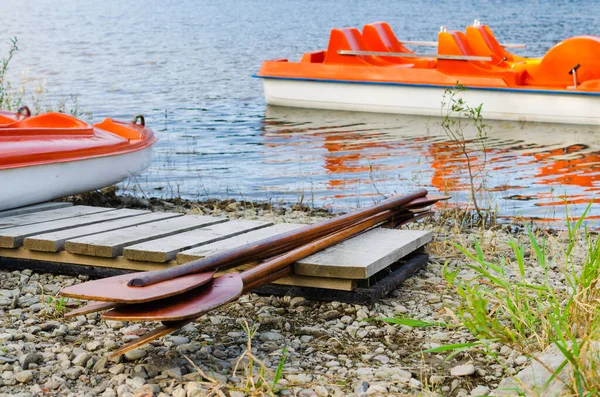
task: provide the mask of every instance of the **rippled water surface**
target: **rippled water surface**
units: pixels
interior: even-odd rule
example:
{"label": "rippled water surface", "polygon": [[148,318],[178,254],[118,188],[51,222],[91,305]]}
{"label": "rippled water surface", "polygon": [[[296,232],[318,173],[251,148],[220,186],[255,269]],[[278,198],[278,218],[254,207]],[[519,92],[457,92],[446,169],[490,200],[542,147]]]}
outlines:
{"label": "rippled water surface", "polygon": [[[437,118],[378,115],[265,107],[261,81],[251,78],[264,59],[285,57],[296,60],[305,51],[325,48],[331,27],[358,26],[381,19],[389,22],[400,38],[407,40],[435,40],[439,25],[460,30],[477,18],[490,25],[503,42],[525,42],[529,48],[520,54],[537,57],[563,38],[581,34],[600,34],[600,3],[593,1],[450,1],[393,2],[373,1],[258,1],[224,0],[220,2],[192,1],[133,1],[33,0],[28,2],[2,0],[6,11],[0,15],[0,42],[18,36],[20,49],[8,73],[15,85],[34,89],[45,86],[43,106],[62,100],[73,108],[72,94],[77,96],[78,106],[96,121],[106,116],[128,118],[141,111],[160,138],[152,167],[144,174],[123,184],[123,188],[153,196],[198,198],[227,197],[292,201],[344,209],[370,203],[381,194],[408,192],[416,186],[452,193],[455,201],[467,205],[470,180],[461,148],[448,142]],[[483,149],[472,142],[468,147],[477,186],[485,186],[479,200],[498,207],[502,215],[550,219],[563,217],[565,199],[577,215],[600,189],[600,127],[489,122],[492,127]],[[6,54],[7,45],[1,45],[2,54]]]}

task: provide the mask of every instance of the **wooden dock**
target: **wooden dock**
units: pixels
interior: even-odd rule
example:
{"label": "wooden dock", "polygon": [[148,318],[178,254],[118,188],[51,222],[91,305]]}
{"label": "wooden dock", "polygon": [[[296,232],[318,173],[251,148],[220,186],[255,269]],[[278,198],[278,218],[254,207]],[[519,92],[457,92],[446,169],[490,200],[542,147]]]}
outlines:
{"label": "wooden dock", "polygon": [[[230,220],[225,217],[204,216],[130,209],[119,209],[83,206],[70,206],[64,203],[47,203],[20,209],[0,212],[0,268],[31,268],[36,270],[68,273],[79,272],[102,276],[130,271],[158,270],[183,263],[304,226],[299,224],[274,224],[265,221],[243,220]],[[426,263],[427,258],[423,253],[410,257],[431,240],[431,233],[426,231],[385,229],[379,227],[309,257],[295,264],[295,273],[277,281],[281,293],[297,293],[311,295],[323,289],[333,290],[346,295],[361,288],[364,280],[384,280],[383,275],[396,274],[396,285]],[[407,259],[412,265],[399,266]],[[267,290],[277,293],[270,285]]]}

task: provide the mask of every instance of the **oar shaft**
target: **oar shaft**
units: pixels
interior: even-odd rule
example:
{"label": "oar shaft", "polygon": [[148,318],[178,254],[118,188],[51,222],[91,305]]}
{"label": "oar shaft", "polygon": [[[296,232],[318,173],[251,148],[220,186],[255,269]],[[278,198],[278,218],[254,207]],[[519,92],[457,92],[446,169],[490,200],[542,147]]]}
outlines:
{"label": "oar shaft", "polygon": [[128,285],[139,287],[176,278],[181,276],[226,266],[230,267],[253,260],[262,259],[284,252],[331,233],[341,228],[378,213],[394,208],[398,208],[412,201],[427,196],[427,190],[420,190],[408,195],[389,198],[375,205],[299,229],[268,238],[204,258],[189,262],[185,264],[163,270],[145,273],[131,280]]}
{"label": "oar shaft", "polygon": [[[391,218],[395,215],[395,211],[387,210],[384,212],[374,215],[346,228],[299,247],[262,264],[240,273],[245,286],[258,283],[261,285],[268,283],[269,277],[272,273],[276,272],[294,263],[315,253],[325,249],[375,226]],[[244,290],[246,293],[246,286]]]}

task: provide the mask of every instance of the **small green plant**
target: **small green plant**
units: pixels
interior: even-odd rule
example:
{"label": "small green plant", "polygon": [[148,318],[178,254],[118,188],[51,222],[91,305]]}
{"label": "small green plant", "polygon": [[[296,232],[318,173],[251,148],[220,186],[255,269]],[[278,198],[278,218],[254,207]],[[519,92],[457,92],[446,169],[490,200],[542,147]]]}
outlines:
{"label": "small green plant", "polygon": [[10,63],[18,49],[18,41],[16,37],[11,39],[10,38],[8,55],[0,61],[0,109],[15,110],[21,105],[21,98],[13,96],[11,85],[6,76]]}
{"label": "small green plant", "polygon": [[[283,374],[283,370],[287,357],[287,350],[284,346],[282,349],[282,355],[279,361],[275,373],[267,368],[265,364],[252,353],[252,341],[258,328],[255,324],[251,325],[245,320],[243,324],[243,329],[247,336],[247,348],[238,359],[233,372],[235,377],[238,369],[246,357],[248,362],[244,363],[245,381],[243,392],[250,395],[264,395],[275,396],[278,391],[278,384]],[[258,366],[258,374],[255,373],[255,366]],[[272,382],[267,380],[272,375]]]}
{"label": "small green plant", "polygon": [[67,298],[63,297],[59,298],[48,297],[47,301],[51,309],[52,314],[56,317],[62,317],[65,311],[66,306],[65,306]]}
{"label": "small green plant", "polygon": [[[527,229],[525,243],[512,239],[508,244],[514,253],[514,259],[501,258],[492,261],[486,260],[478,240],[474,238],[474,252],[463,246],[454,244],[471,262],[454,270],[444,267],[444,276],[449,285],[455,289],[462,300],[455,313],[456,317],[478,341],[485,345],[492,340],[508,346],[522,354],[536,360],[538,353],[553,344],[565,358],[554,374],[553,378],[568,365],[569,370],[571,395],[580,396],[590,396],[600,394],[599,349],[596,341],[600,339],[600,292],[599,288],[600,268],[600,239],[583,227],[585,218],[591,207],[591,203],[579,219],[573,222],[567,221],[568,241],[563,251],[555,257],[548,255],[549,245],[546,237],[536,236],[532,230]],[[580,240],[585,242],[585,258],[581,259],[573,254]]]}
{"label": "small green plant", "polygon": [[[468,105],[460,95],[467,90],[460,84],[455,87],[446,89],[443,94],[441,106],[443,119],[441,125],[443,130],[460,152],[465,159],[469,179],[470,195],[475,211],[480,219],[484,224],[486,218],[479,202],[478,193],[483,189],[485,181],[484,173],[487,160],[486,139],[491,126],[484,122],[482,115],[483,104],[473,107]],[[466,128],[471,125],[476,129],[476,135],[474,140],[467,139],[465,135]],[[476,154],[471,151],[470,146],[475,146],[475,152],[479,152],[482,159],[477,166],[476,161]]]}

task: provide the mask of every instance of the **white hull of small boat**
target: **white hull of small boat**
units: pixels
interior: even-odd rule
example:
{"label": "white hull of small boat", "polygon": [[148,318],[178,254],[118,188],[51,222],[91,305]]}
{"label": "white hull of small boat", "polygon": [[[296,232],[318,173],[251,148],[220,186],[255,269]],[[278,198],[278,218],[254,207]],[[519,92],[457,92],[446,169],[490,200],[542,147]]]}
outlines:
{"label": "white hull of small boat", "polygon": [[140,173],[150,166],[152,155],[152,146],[140,150],[126,153],[65,162],[58,162],[40,165],[0,170],[0,186],[4,186],[0,194],[0,210],[24,206],[79,193],[106,187],[122,181],[129,177]]}
{"label": "white hull of small boat", "polygon": [[[441,104],[446,88],[427,85],[412,85],[403,84],[321,81],[301,79],[263,78],[266,103],[270,105],[307,108],[383,113],[431,116],[445,116]],[[456,95],[462,97],[468,106],[473,107],[483,104],[482,115],[484,119],[593,125],[600,125],[600,94],[571,91],[539,92],[539,90],[484,88],[469,88]]]}

